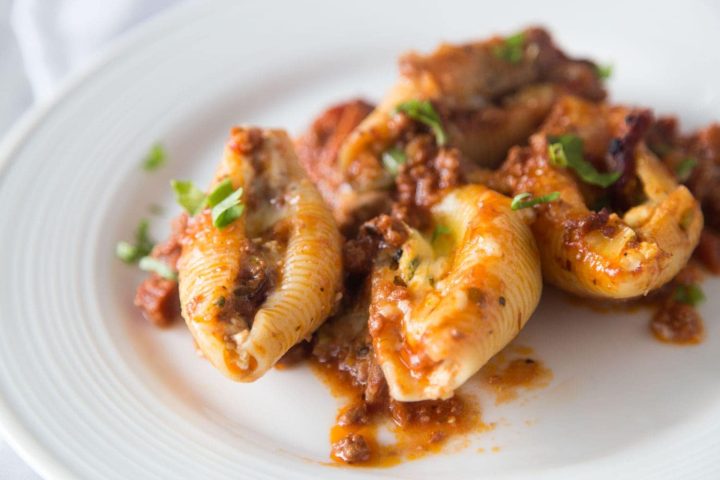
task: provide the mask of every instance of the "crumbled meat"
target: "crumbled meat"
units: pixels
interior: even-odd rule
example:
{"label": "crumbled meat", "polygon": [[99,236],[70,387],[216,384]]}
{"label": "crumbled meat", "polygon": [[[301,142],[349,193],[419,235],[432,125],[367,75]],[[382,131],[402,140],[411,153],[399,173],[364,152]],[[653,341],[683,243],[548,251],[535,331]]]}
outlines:
{"label": "crumbled meat", "polygon": [[341,426],[360,425],[368,424],[369,420],[368,411],[366,403],[362,402],[350,406],[347,410],[340,415],[337,420],[337,424]]}
{"label": "crumbled meat", "polygon": [[364,400],[369,404],[376,404],[382,401],[388,394],[387,383],[381,368],[374,360],[374,358],[368,363],[367,374],[367,378],[364,391]]}
{"label": "crumbled meat", "polygon": [[361,230],[357,238],[347,241],[343,246],[343,260],[345,272],[352,274],[366,274],[370,272],[378,248],[379,240],[377,236],[365,233]]}
{"label": "crumbled meat", "polygon": [[690,158],[698,162],[687,179],[686,184],[696,198],[701,203],[707,226],[720,230],[720,124],[712,124],[686,140],[686,147],[685,154],[681,156],[681,161]]}
{"label": "crumbled meat", "polygon": [[407,230],[401,222],[392,216],[386,215],[381,215],[363,224],[356,238],[350,240],[346,242],[343,249],[344,265],[347,272],[354,274],[365,274],[369,273],[379,250],[384,248],[397,249],[404,243],[408,235]]}
{"label": "crumbled meat", "polygon": [[311,343],[307,341],[302,341],[290,348],[278,361],[275,366],[277,369],[284,369],[292,367],[298,364],[309,357],[311,353],[312,347]]}
{"label": "crumbled meat", "polygon": [[604,99],[606,95],[604,86],[597,73],[597,67],[592,61],[571,59],[554,44],[550,35],[545,29],[535,27],[525,30],[525,37],[528,44],[534,45],[537,52],[537,59],[540,81],[546,81],[560,84],[566,88],[569,92],[586,98],[590,100],[599,101]]}
{"label": "crumbled meat", "polygon": [[650,110],[645,109],[634,111],[625,117],[625,130],[621,135],[610,142],[609,151],[606,157],[609,171],[622,171],[621,177],[610,187],[612,204],[618,210],[623,211],[638,203],[638,197],[642,191],[642,186],[636,172],[635,149],[642,140],[652,123],[652,114]]}
{"label": "crumbled meat", "polygon": [[227,146],[240,154],[248,155],[260,147],[262,144],[263,139],[262,130],[258,128],[245,128],[235,127],[231,129],[230,139]]}
{"label": "crumbled meat", "polygon": [[322,112],[313,122],[308,130],[296,140],[295,145],[299,160],[325,200],[331,207],[342,230],[352,232],[354,227],[383,210],[386,206],[386,200],[383,196],[363,197],[362,201],[352,192],[340,192],[344,180],[342,172],[337,162],[340,147],[348,136],[373,109],[373,105],[358,99],[337,104]]}
{"label": "crumbled meat", "polygon": [[609,224],[610,214],[606,207],[597,212],[590,212],[586,217],[576,220],[567,220],[564,225],[566,231],[577,231],[582,237],[593,231],[598,230],[605,236],[609,238],[613,237],[617,230],[615,226]]}
{"label": "crumbled meat", "polygon": [[247,320],[252,319],[256,311],[265,300],[269,291],[272,289],[276,281],[276,269],[265,260],[258,255],[251,254],[248,259],[243,265],[238,275],[235,285],[232,301],[225,303],[228,306],[227,311],[237,314]]}
{"label": "crumbled meat", "polygon": [[401,168],[395,180],[397,191],[396,197],[397,202],[393,207],[393,215],[416,228],[423,228],[429,224],[429,208],[440,200],[448,190],[462,183],[460,152],[456,149],[437,148],[433,137],[429,135],[418,135],[411,139],[405,147],[407,161]]}
{"label": "crumbled meat", "polygon": [[645,142],[652,151],[661,158],[663,158],[670,153],[678,144],[679,140],[678,127],[678,123],[676,118],[666,116],[657,118],[650,126],[645,136]]}
{"label": "crumbled meat", "polygon": [[654,316],[650,325],[653,334],[659,339],[666,342],[681,344],[691,344],[701,342],[704,332],[704,328],[702,320],[698,312],[693,306],[678,302],[670,299],[658,310]]}
{"label": "crumbled meat", "polygon": [[333,443],[331,451],[332,456],[346,463],[358,463],[368,461],[370,458],[370,448],[362,435],[354,433],[351,433],[339,441]]}
{"label": "crumbled meat", "polygon": [[372,339],[368,331],[369,283],[365,283],[364,287],[353,289],[351,294],[344,298],[345,311],[324,323],[315,335],[312,355],[321,364],[329,367],[347,376],[348,381],[362,392],[364,401],[371,405],[381,400],[387,389],[382,371],[376,362],[372,347]]}
{"label": "crumbled meat", "polygon": [[445,400],[432,400],[417,402],[401,402],[390,400],[390,410],[394,422],[401,426],[405,426],[413,424],[444,423],[453,423],[463,414],[463,402],[456,397]]}
{"label": "crumbled meat", "polygon": [[702,232],[698,245],[695,252],[695,256],[699,259],[708,270],[715,274],[720,274],[720,235],[706,227]]}
{"label": "crumbled meat", "polygon": [[[142,312],[145,318],[158,326],[169,326],[179,314],[180,308],[177,282],[173,280],[168,280],[155,273],[151,273],[137,288],[134,303]],[[187,223],[187,214],[182,214],[172,222],[171,234],[166,241],[155,246],[150,255],[162,261],[174,270],[181,253],[181,239]]]}
{"label": "crumbled meat", "polygon": [[320,189],[324,197],[334,192],[342,181],[337,164],[338,153],[343,142],[355,128],[374,108],[372,104],[359,99],[355,99],[331,106],[317,117],[306,132],[296,140],[296,148],[300,162],[306,170],[310,178],[314,183],[323,185],[326,189]]}

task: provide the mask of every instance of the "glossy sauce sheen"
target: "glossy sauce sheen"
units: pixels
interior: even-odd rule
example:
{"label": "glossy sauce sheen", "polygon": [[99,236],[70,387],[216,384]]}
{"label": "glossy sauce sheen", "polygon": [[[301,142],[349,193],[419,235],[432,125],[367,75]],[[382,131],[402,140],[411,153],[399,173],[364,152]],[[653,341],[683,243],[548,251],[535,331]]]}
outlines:
{"label": "glossy sauce sheen", "polygon": [[[486,432],[495,428],[495,423],[483,423],[480,404],[474,396],[460,393],[447,400],[412,402],[397,402],[385,397],[379,404],[369,405],[364,403],[361,389],[355,386],[349,376],[332,365],[311,360],[312,370],[330,388],[332,395],[348,400],[338,411],[335,424],[330,430],[330,442],[332,446],[354,433],[362,436],[369,450],[369,459],[359,462],[348,462],[331,452],[331,460],[341,464],[368,467],[389,467],[408,460],[412,460],[443,451],[445,447],[470,434]],[[496,356],[480,373],[481,384],[490,389],[496,397],[496,403],[503,403],[517,399],[520,391],[546,387],[552,379],[552,373],[541,361],[528,357],[533,354],[532,348],[512,346]],[[384,442],[379,438],[384,429],[388,429],[394,438],[393,442]],[[358,410],[368,412],[360,422],[348,422]]]}
{"label": "glossy sauce sheen", "polygon": [[[552,371],[544,365],[542,361],[532,358],[533,350],[526,347],[514,347],[498,354],[482,369],[481,374],[484,384],[494,393],[496,404],[507,403],[518,398],[521,390],[530,390],[543,388],[549,385],[553,377]],[[518,356],[518,358],[509,358]]]}

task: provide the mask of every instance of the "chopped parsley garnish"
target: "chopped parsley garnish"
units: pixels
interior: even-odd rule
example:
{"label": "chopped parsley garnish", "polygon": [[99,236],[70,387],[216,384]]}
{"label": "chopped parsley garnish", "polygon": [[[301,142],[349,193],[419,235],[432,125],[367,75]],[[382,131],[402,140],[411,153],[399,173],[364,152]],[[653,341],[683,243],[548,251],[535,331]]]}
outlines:
{"label": "chopped parsley garnish", "polygon": [[523,32],[519,32],[519,33],[506,37],[501,45],[496,45],[493,49],[493,54],[497,57],[510,63],[517,63],[521,62],[524,56],[524,50],[525,36]]}
{"label": "chopped parsley garnish", "polygon": [[431,239],[431,243],[435,243],[435,241],[439,239],[441,236],[450,234],[451,230],[447,226],[443,225],[438,225],[434,228]]}
{"label": "chopped parsley garnish", "polygon": [[676,166],[675,171],[678,180],[682,181],[686,181],[690,176],[692,172],[698,163],[696,159],[692,157],[686,157],[680,161],[680,163]]}
{"label": "chopped parsley garnish", "polygon": [[612,76],[613,70],[613,66],[608,64],[609,65],[596,65],[596,71],[598,78],[602,80],[606,80],[610,78]]}
{"label": "chopped parsley garnish", "polygon": [[166,154],[164,149],[161,144],[154,144],[144,159],[142,164],[142,168],[146,171],[153,171],[159,168],[165,164],[166,158]]}
{"label": "chopped parsley garnish", "polygon": [[168,280],[177,280],[177,273],[168,265],[164,262],[158,259],[146,255],[145,257],[141,258],[138,265],[141,270],[155,273]]}
{"label": "chopped parsley garnish", "polygon": [[704,301],[706,298],[703,292],[699,286],[695,284],[681,284],[676,286],[675,290],[673,294],[673,299],[678,302],[692,306],[696,306]]}
{"label": "chopped parsley garnish", "polygon": [[560,192],[556,191],[536,198],[531,198],[531,194],[526,192],[517,195],[512,199],[511,206],[512,211],[531,207],[539,204],[551,202],[557,200],[560,196]]}
{"label": "chopped parsley garnish", "polygon": [[400,112],[404,113],[412,119],[424,124],[432,130],[436,138],[436,142],[438,146],[444,146],[447,141],[447,137],[443,127],[442,122],[437,112],[430,101],[413,99],[401,103],[397,105],[394,111],[395,113]]}
{"label": "chopped parsley garnish", "polygon": [[[209,202],[212,209],[212,216],[213,224],[216,228],[221,229],[225,228],[241,216],[244,210],[244,206],[240,201],[243,191],[242,187],[232,192],[232,186],[230,185],[230,193],[223,196],[228,190],[220,185],[210,194],[209,199],[213,200]],[[222,187],[221,193],[217,193]]]}
{"label": "chopped parsley garnish", "polygon": [[401,165],[405,163],[407,160],[406,154],[401,149],[393,147],[383,153],[382,160],[383,165],[386,171],[393,176],[397,175]]}
{"label": "chopped parsley garnish", "polygon": [[409,269],[407,281],[411,281],[415,274],[415,273],[421,262],[420,258],[418,257],[413,257],[409,263]]}
{"label": "chopped parsley garnish", "polygon": [[584,182],[606,188],[616,182],[621,175],[621,172],[614,172],[602,173],[597,171],[594,166],[583,157],[583,142],[581,138],[575,135],[570,134],[566,134],[558,137],[548,137],[548,152],[551,164],[560,167],[573,169]]}
{"label": "chopped parsley garnish", "polygon": [[206,196],[203,191],[194,185],[191,181],[175,180],[171,180],[171,186],[175,193],[176,200],[190,215],[194,215],[203,209],[206,203]]}
{"label": "chopped parsley garnish", "polygon": [[230,179],[228,178],[218,184],[208,196],[206,202],[209,207],[214,207],[231,194],[232,194],[234,190]]}
{"label": "chopped parsley garnish", "polygon": [[148,256],[154,246],[154,242],[149,235],[149,222],[145,219],[140,221],[135,233],[135,244],[124,241],[120,241],[116,246],[116,256],[123,261],[130,264],[136,263],[143,257]]}

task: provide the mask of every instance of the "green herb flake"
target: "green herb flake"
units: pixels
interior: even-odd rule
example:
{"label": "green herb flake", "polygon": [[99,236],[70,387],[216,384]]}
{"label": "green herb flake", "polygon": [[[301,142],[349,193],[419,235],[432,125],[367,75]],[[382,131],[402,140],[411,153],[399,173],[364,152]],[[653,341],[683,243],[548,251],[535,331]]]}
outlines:
{"label": "green herb flake", "polygon": [[703,302],[706,298],[703,292],[699,286],[695,284],[681,284],[676,286],[675,290],[673,294],[673,299],[678,302],[692,306],[696,306]]}
{"label": "green herb flake", "polygon": [[406,154],[401,149],[397,148],[391,148],[383,153],[382,160],[383,165],[386,171],[393,176],[397,175],[401,165],[405,163],[407,160]]}
{"label": "green herb flake", "polygon": [[125,241],[121,241],[117,243],[115,251],[118,258],[123,261],[127,263],[134,263],[138,261],[143,255],[139,255],[137,247]]}
{"label": "green herb flake", "polygon": [[438,146],[444,146],[447,142],[447,137],[443,127],[442,122],[437,112],[430,101],[414,99],[399,103],[394,110],[394,114],[400,112],[405,114],[412,119],[424,124],[432,130],[436,138],[436,142]]}
{"label": "green herb flake", "polygon": [[197,187],[191,181],[175,180],[171,180],[171,186],[175,193],[177,203],[183,207],[190,215],[195,215],[201,211],[205,206],[207,201],[205,193]]}
{"label": "green herb flake", "polygon": [[540,204],[554,201],[560,198],[560,192],[556,191],[536,198],[531,198],[531,194],[526,192],[516,195],[512,200],[511,207],[513,211],[531,207]]}
{"label": "green herb flake", "polygon": [[613,66],[609,64],[605,65],[596,65],[596,73],[599,79],[603,80],[607,80],[608,79],[612,76],[613,72]]}
{"label": "green herb flake", "polygon": [[213,303],[217,306],[221,308],[225,306],[226,300],[224,296],[221,296]]}
{"label": "green herb flake", "polygon": [[612,172],[602,173],[597,171],[593,165],[583,158],[583,142],[581,138],[575,135],[570,134],[566,134],[558,137],[548,137],[548,153],[551,163],[556,166],[569,168],[573,169],[584,182],[606,188],[615,183],[621,177],[621,172]]}
{"label": "green herb flake", "polygon": [[135,244],[121,240],[116,246],[115,252],[117,257],[123,261],[130,264],[136,263],[143,257],[149,255],[155,245],[149,234],[149,223],[146,219],[142,219],[139,223],[135,233]]}
{"label": "green herb flake", "polygon": [[420,258],[419,257],[415,257],[410,260],[409,265],[408,279],[407,280],[408,282],[411,281],[415,274],[415,273],[421,262]]}
{"label": "green herb flake", "polygon": [[497,57],[509,63],[515,64],[521,62],[524,56],[524,52],[525,36],[524,32],[519,32],[519,33],[506,37],[501,45],[496,45],[493,49],[493,54]]}
{"label": "green herb flake", "polygon": [[676,176],[679,181],[683,182],[689,179],[698,162],[695,158],[691,157],[686,157],[679,162],[675,169]]}
{"label": "green herb flake", "polygon": [[145,256],[140,259],[138,266],[141,270],[155,273],[166,279],[177,281],[177,273],[171,267],[161,260],[149,256]]}
{"label": "green herb flake", "polygon": [[233,193],[234,190],[230,179],[228,178],[217,184],[213,190],[207,197],[207,205],[210,207],[214,207],[226,198]]}
{"label": "green herb flake", "polygon": [[241,216],[244,210],[244,206],[240,200],[243,192],[243,188],[239,188],[226,197],[212,208],[212,218],[214,226],[219,229],[223,229],[232,223]]}
{"label": "green herb flake", "polygon": [[695,216],[692,208],[687,209],[681,216],[679,223],[679,227],[685,232],[689,228],[693,221]]}
{"label": "green herb flake", "polygon": [[155,170],[161,167],[165,164],[167,156],[165,151],[162,145],[158,143],[158,144],[153,145],[143,160],[142,164],[142,168],[146,171],[150,172]]}
{"label": "green herb flake", "polygon": [[567,158],[562,144],[558,143],[551,143],[548,147],[549,158],[552,165],[564,168],[568,166]]}
{"label": "green herb flake", "polygon": [[450,228],[444,225],[438,225],[434,228],[431,239],[431,243],[435,243],[441,236],[450,234],[451,232]]}

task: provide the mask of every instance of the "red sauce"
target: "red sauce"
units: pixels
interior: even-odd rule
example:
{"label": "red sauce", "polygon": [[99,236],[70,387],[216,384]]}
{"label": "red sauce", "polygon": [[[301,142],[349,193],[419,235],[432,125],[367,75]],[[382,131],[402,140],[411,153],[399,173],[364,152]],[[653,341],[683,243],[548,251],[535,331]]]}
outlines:
{"label": "red sauce", "polygon": [[481,378],[484,385],[494,394],[496,404],[506,403],[517,399],[521,390],[530,390],[543,388],[550,384],[553,377],[552,371],[539,360],[533,357],[533,350],[527,347],[514,346],[499,353],[481,370]]}
{"label": "red sauce", "polygon": [[[412,402],[396,402],[386,396],[380,402],[370,405],[364,402],[359,388],[355,387],[347,376],[333,367],[312,361],[313,370],[329,387],[334,396],[344,398],[349,401],[338,410],[336,421],[330,432],[330,444],[337,445],[352,434],[361,435],[367,448],[367,458],[357,462],[349,462],[342,455],[345,450],[333,448],[331,457],[335,462],[367,467],[387,467],[442,451],[452,439],[460,438],[470,433],[491,430],[495,426],[483,423],[479,405],[473,397],[458,394],[447,400]],[[379,433],[387,429],[394,441],[382,442]]]}
{"label": "red sauce", "polygon": [[[483,422],[479,403],[474,396],[458,393],[452,398],[446,400],[413,402],[397,402],[384,395],[381,400],[371,404],[364,402],[362,388],[356,385],[348,374],[341,371],[334,365],[311,359],[311,365],[314,372],[330,389],[332,395],[347,400],[338,411],[335,424],[330,430],[331,459],[338,463],[367,467],[387,467],[443,451],[451,444],[457,444],[458,439],[467,438],[468,434],[493,430],[496,425]],[[552,371],[536,358],[531,347],[510,346],[493,358],[481,371],[478,378],[494,393],[497,403],[508,402],[518,398],[520,391],[542,388],[548,385],[552,378]],[[393,441],[383,441],[380,434],[386,431]],[[497,446],[492,452],[500,451]]]}

